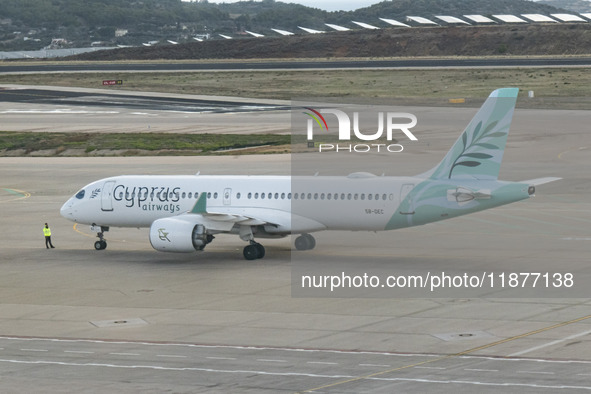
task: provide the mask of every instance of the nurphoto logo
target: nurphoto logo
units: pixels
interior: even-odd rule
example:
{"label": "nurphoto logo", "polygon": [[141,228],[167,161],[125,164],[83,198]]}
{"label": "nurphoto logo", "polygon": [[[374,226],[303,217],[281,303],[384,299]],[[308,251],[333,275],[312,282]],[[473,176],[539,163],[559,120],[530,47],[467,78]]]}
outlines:
{"label": "nurphoto logo", "polygon": [[[342,151],[359,153],[376,152],[388,152],[395,153],[402,152],[403,146],[398,143],[390,143],[394,140],[393,135],[396,133],[405,135],[409,140],[414,141],[418,140],[410,129],[417,125],[417,117],[411,113],[391,112],[380,112],[369,114],[365,110],[364,125],[366,130],[361,130],[361,116],[359,111],[352,112],[352,117],[345,111],[332,108],[316,109],[304,107],[308,112],[303,113],[308,116],[307,123],[307,133],[308,147],[317,147],[319,152],[338,152]],[[315,127],[321,136],[325,136],[336,128],[329,127],[329,123],[324,115],[333,115],[328,118],[333,121],[336,119],[338,135],[338,140],[350,142],[348,144],[330,143],[314,143]],[[368,126],[366,122],[369,115],[374,119],[377,117],[377,129],[375,132],[375,121]],[[387,143],[377,143],[378,140],[383,139],[384,135]],[[364,143],[351,143],[353,138]],[[374,127],[373,131],[368,131],[367,127]]]}

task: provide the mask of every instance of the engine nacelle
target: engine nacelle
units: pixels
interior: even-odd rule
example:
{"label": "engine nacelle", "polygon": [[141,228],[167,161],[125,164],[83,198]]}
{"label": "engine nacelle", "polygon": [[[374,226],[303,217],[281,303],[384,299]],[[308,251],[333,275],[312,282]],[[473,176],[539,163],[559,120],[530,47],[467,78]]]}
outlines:
{"label": "engine nacelle", "polygon": [[150,229],[150,241],[153,248],[159,251],[187,253],[202,250],[213,239],[212,235],[207,234],[206,229],[203,225],[192,220],[188,217],[173,217],[159,219],[153,222]]}

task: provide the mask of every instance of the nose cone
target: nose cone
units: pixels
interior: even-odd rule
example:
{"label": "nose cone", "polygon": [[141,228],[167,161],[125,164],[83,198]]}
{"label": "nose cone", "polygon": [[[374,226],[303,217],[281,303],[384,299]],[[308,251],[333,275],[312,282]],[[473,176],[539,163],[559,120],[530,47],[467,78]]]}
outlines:
{"label": "nose cone", "polygon": [[73,199],[70,199],[61,207],[60,212],[61,216],[62,216],[67,219],[73,221],[75,221],[74,213],[75,215],[74,203]]}

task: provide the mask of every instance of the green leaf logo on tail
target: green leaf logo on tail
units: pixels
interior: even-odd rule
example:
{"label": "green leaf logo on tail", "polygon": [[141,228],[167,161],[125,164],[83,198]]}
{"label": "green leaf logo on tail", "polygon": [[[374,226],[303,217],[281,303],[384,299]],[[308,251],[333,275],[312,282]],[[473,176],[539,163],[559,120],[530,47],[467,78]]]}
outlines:
{"label": "green leaf logo on tail", "polygon": [[470,178],[475,179],[497,179],[513,114],[518,92],[517,88],[505,88],[496,90],[491,94],[444,158],[440,164],[430,171],[423,175],[432,179]]}

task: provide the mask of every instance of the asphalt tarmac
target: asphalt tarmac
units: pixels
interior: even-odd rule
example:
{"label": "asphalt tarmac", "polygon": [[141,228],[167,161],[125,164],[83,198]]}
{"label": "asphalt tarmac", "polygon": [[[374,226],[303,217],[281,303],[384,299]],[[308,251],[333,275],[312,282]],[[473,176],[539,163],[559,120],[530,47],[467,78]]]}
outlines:
{"label": "asphalt tarmac", "polygon": [[[369,256],[409,270],[412,264],[461,262],[482,269],[500,264],[503,269],[573,271],[577,285],[570,297],[557,297],[542,287],[534,298],[506,298],[513,293],[498,288],[486,298],[457,297],[371,298],[292,297],[292,255],[290,239],[262,241],[268,251],[265,259],[248,262],[241,258],[243,242],[234,236],[220,236],[202,253],[183,255],[158,253],[150,247],[146,229],[112,229],[107,235],[109,249],[98,253],[92,246],[94,240],[86,226],[75,226],[58,215],[61,204],[84,185],[99,178],[121,174],[290,174],[290,155],[202,157],[92,158],[54,157],[50,158],[0,157],[0,208],[4,230],[0,242],[0,386],[4,391],[85,392],[300,392],[349,393],[370,392],[520,392],[525,393],[588,392],[591,388],[591,298],[585,281],[591,249],[591,185],[588,124],[590,111],[517,110],[501,170],[501,179],[522,180],[554,175],[564,179],[539,187],[535,198],[504,207],[422,227],[377,234],[369,251],[355,246],[355,233],[327,232],[318,234],[315,255],[344,261]],[[425,108],[419,118],[417,145],[405,144],[404,155],[381,157],[383,165],[373,169],[391,175],[409,175],[426,171],[439,161],[476,110],[470,109]],[[45,221],[51,225],[55,249],[45,250],[42,228]],[[234,115],[212,113],[209,122],[233,122]],[[55,122],[67,124],[78,118],[73,114]],[[363,165],[353,160],[345,172]],[[22,115],[20,124],[27,124],[31,115]],[[245,124],[245,130],[257,127],[255,121]]]}
{"label": "asphalt tarmac", "polygon": [[591,62],[589,57],[530,57],[519,58],[443,58],[424,59],[418,58],[379,60],[341,60],[319,61],[261,61],[263,62],[241,60],[233,62],[216,61],[182,62],[171,63],[147,62],[117,63],[95,62],[72,64],[68,63],[43,65],[33,64],[24,64],[13,65],[8,62],[0,66],[0,73],[11,74],[9,73],[70,72],[109,71],[128,72],[188,71],[209,70],[286,70],[303,69],[307,70],[320,69],[380,69],[423,68],[500,67],[541,67],[588,66]]}

